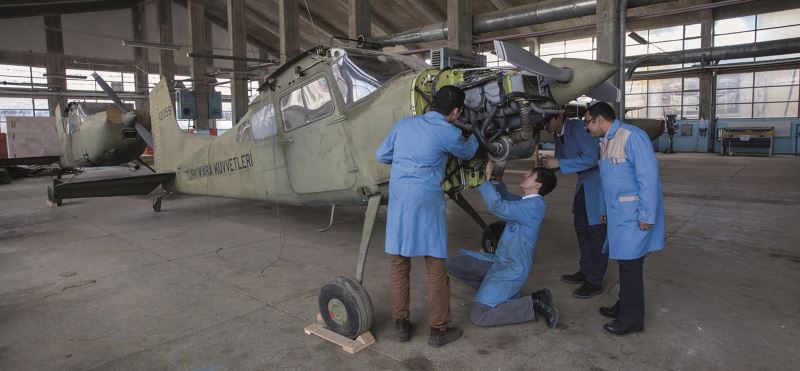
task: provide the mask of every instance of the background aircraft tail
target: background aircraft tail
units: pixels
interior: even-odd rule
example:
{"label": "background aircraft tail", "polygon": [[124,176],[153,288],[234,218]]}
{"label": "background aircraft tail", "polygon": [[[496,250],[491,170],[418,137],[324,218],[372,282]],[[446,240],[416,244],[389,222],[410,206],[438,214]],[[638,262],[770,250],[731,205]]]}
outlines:
{"label": "background aircraft tail", "polygon": [[167,80],[163,79],[151,90],[149,101],[151,121],[154,144],[155,144],[154,153],[155,166],[157,173],[174,171],[181,161],[197,151],[209,145],[215,137],[188,134],[182,131],[178,126],[173,103],[167,84]]}

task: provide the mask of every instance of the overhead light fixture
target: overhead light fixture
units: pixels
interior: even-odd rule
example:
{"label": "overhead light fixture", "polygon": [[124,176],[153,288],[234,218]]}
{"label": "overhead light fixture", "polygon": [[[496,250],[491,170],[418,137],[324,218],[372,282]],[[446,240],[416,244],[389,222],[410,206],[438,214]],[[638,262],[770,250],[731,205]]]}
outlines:
{"label": "overhead light fixture", "polygon": [[151,43],[132,40],[122,40],[121,45],[124,46],[144,48],[151,48],[156,49],[171,50],[176,51],[181,49],[182,47],[178,45],[164,44]]}
{"label": "overhead light fixture", "polygon": [[640,35],[635,32],[631,32],[628,34],[628,38],[629,37],[638,43],[642,45],[646,45],[650,43],[644,38]]}

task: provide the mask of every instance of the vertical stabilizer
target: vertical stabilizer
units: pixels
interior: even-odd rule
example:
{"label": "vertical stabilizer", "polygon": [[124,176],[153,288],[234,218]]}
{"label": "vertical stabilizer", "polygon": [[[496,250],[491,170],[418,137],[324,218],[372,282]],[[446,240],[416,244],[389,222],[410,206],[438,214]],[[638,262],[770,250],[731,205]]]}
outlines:
{"label": "vertical stabilizer", "polygon": [[198,150],[210,144],[214,137],[187,134],[183,132],[178,126],[173,104],[167,84],[167,80],[163,79],[151,90],[149,99],[151,121],[154,144],[155,144],[154,153],[155,167],[157,172],[174,171],[181,161]]}

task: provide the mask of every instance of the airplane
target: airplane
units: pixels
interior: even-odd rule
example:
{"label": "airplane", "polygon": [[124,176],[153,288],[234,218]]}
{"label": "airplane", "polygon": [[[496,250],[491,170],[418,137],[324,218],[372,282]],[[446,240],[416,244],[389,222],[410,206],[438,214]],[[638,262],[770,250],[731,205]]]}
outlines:
{"label": "airplane", "polygon": [[[59,105],[55,109],[56,127],[60,152],[59,156],[32,157],[0,159],[0,168],[18,165],[45,165],[57,162],[62,169],[119,165],[136,161],[148,167],[140,158],[150,140],[149,129],[150,125],[149,112],[145,110],[131,110],[129,106],[122,103],[110,87],[96,72],[91,75],[105,92],[117,100],[113,104],[105,103],[71,102],[64,109]],[[60,171],[56,178],[62,177]]]}
{"label": "airplane", "polygon": [[164,79],[150,93],[150,114],[156,173],[122,178],[55,183],[48,190],[48,199],[56,204],[67,198],[133,195],[147,195],[161,185],[163,191],[153,201],[153,211],[161,211],[161,198],[170,193],[212,196],[273,202],[301,206],[331,206],[332,216],[334,205],[367,205],[354,279],[339,276],[323,285],[318,298],[320,314],[327,329],[352,339],[369,330],[373,320],[372,300],[363,285],[365,263],[379,206],[387,203],[390,166],[375,161],[374,151],[399,119],[427,112],[434,92],[445,85],[457,85],[465,91],[466,99],[463,115],[455,125],[476,137],[480,145],[479,153],[470,161],[449,160],[442,190],[491,236],[497,238],[487,225],[460,193],[485,181],[483,168],[487,158],[500,162],[531,157],[534,152],[544,115],[563,113],[562,106],[605,81],[617,71],[614,65],[596,61],[565,58],[546,62],[514,45],[498,41],[494,44],[499,54],[516,68],[468,68],[436,69],[413,57],[345,47],[316,47],[293,58],[269,75],[243,118],[230,130],[218,137],[193,135],[182,132],[177,125],[174,104]]}

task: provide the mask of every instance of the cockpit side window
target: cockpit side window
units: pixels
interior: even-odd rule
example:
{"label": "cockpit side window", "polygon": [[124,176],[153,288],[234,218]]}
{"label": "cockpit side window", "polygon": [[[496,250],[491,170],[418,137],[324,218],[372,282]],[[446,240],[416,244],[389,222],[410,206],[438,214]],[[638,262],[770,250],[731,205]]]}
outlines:
{"label": "cockpit side window", "polygon": [[334,113],[334,105],[326,77],[321,77],[302,87],[291,92],[281,98],[281,111],[285,129],[289,131],[320,119]]}
{"label": "cockpit side window", "polygon": [[251,118],[253,138],[257,141],[272,137],[276,134],[276,125],[275,114],[272,103],[268,103],[253,114]]}
{"label": "cockpit side window", "polygon": [[251,120],[247,120],[238,125],[236,129],[236,141],[240,143],[247,143],[251,141],[253,137],[253,133],[251,125]]}

